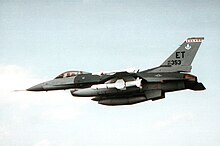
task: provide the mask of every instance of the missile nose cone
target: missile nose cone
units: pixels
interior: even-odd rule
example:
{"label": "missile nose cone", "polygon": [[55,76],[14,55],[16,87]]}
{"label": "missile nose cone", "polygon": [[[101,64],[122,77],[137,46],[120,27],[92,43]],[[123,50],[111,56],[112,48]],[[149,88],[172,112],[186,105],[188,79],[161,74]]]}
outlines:
{"label": "missile nose cone", "polygon": [[37,85],[36,85],[25,90],[30,91],[44,91],[43,84],[42,83]]}

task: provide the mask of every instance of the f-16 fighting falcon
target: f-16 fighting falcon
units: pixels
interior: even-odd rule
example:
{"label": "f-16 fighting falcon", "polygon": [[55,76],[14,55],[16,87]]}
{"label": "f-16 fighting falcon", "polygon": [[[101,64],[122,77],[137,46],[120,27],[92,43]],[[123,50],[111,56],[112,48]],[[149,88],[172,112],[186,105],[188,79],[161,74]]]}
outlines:
{"label": "f-16 fighting falcon", "polygon": [[150,100],[154,101],[160,99],[165,98],[165,93],[179,90],[190,89],[195,91],[200,90],[206,90],[203,84],[199,82],[196,76],[186,73],[191,71],[192,66],[191,65],[194,58],[201,44],[204,39],[203,37],[195,37],[186,39],[181,46],[164,61],[160,66],[150,69],[142,71],[136,70],[134,69],[119,71],[92,73],[81,71],[68,71],[63,73],[59,75],[54,79],[46,82],[41,83],[32,87],[28,88],[27,91],[40,91],[61,90],[70,89],[71,94],[76,97],[93,97],[92,100],[96,101],[100,104],[113,106],[118,105],[129,105],[138,103]]}

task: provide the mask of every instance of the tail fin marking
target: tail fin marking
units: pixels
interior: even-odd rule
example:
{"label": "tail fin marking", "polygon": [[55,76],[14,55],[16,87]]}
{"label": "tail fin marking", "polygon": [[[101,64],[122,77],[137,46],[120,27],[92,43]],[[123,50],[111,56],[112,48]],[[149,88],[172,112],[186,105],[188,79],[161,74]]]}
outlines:
{"label": "tail fin marking", "polygon": [[192,67],[191,65],[194,58],[201,44],[204,39],[203,37],[199,37],[195,38],[189,38],[185,41],[183,43],[177,50],[173,53],[158,67],[151,70],[150,72],[190,72]]}

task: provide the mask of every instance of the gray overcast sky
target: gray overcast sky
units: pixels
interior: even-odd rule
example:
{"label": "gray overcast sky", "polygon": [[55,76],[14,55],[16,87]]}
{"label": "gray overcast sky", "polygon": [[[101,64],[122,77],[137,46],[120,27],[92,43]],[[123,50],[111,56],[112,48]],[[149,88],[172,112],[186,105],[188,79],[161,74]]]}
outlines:
{"label": "gray overcast sky", "polygon": [[[216,146],[220,145],[220,112],[219,82],[220,62],[219,58],[220,22],[220,2],[216,0],[211,1],[191,0],[165,0],[147,1],[115,0],[110,1],[104,0],[50,0],[46,1],[18,0],[0,0],[0,78],[1,82],[0,91],[0,145],[5,146],[34,146],[101,145],[181,145],[209,145]],[[208,89],[202,92],[183,91],[166,94],[166,99],[153,102],[146,102],[131,106],[109,107],[99,105],[88,98],[84,99],[79,99],[71,96],[69,91],[59,91],[43,93],[12,92],[12,90],[26,88],[40,82],[51,79],[63,72],[69,70],[82,70],[90,72],[96,72],[104,70],[115,70],[133,67],[145,69],[160,65],[186,38],[202,35],[205,39],[193,63],[192,73],[197,75]]]}

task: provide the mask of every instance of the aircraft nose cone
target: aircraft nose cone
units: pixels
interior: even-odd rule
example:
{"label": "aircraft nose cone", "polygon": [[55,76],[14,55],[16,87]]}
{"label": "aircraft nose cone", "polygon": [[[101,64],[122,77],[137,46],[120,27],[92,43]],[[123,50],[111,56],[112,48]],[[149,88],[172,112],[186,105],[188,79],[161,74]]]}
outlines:
{"label": "aircraft nose cone", "polygon": [[44,91],[43,84],[42,83],[37,85],[36,85],[25,90],[30,91]]}

